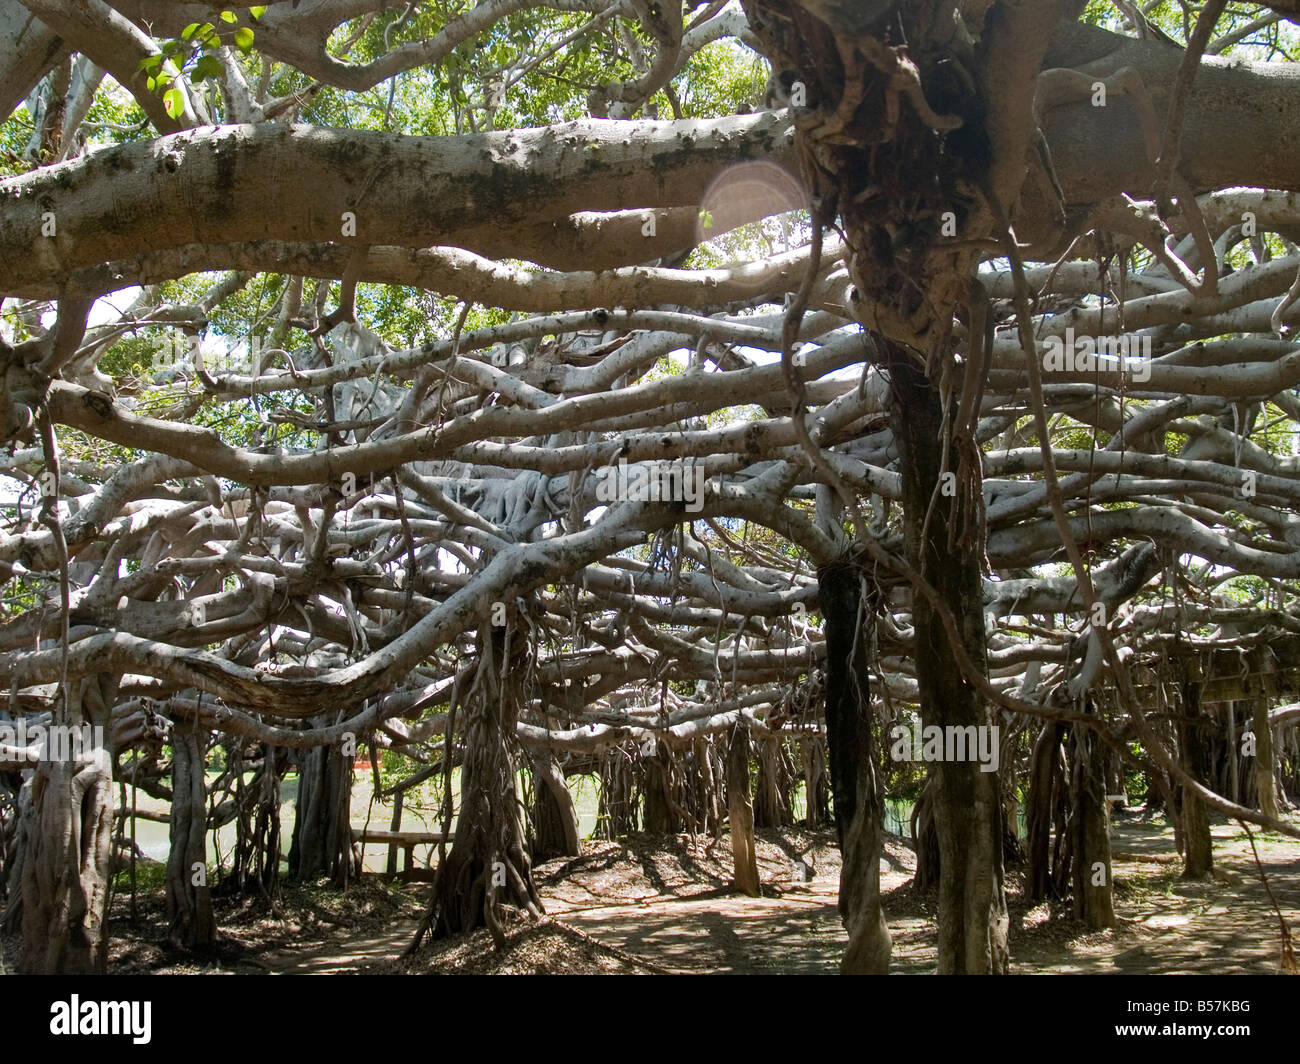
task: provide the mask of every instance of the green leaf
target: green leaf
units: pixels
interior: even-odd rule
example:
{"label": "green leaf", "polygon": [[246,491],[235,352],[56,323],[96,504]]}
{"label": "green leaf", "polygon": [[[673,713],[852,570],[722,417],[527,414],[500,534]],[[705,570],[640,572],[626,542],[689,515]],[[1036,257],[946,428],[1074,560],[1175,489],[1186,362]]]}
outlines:
{"label": "green leaf", "polygon": [[251,6],[249,9],[250,16],[254,19],[260,19],[266,10],[266,5]]}
{"label": "green leaf", "polygon": [[233,24],[237,21],[237,17],[234,12],[226,10],[220,13],[220,18],[227,23]]}
{"label": "green leaf", "polygon": [[234,40],[236,45],[241,51],[248,52],[252,47],[254,40],[254,32],[250,29],[246,27],[241,27],[236,31]]}
{"label": "green leaf", "polygon": [[184,96],[180,89],[174,87],[167,90],[163,98],[164,106],[167,113],[171,118],[176,119],[182,115],[184,110]]}
{"label": "green leaf", "polygon": [[209,55],[205,55],[198,60],[192,75],[192,80],[201,81],[210,78],[219,78],[223,72],[222,66],[218,59]]}
{"label": "green leaf", "polygon": [[181,36],[183,40],[190,40],[199,28],[201,24],[197,23],[188,24],[183,30]]}

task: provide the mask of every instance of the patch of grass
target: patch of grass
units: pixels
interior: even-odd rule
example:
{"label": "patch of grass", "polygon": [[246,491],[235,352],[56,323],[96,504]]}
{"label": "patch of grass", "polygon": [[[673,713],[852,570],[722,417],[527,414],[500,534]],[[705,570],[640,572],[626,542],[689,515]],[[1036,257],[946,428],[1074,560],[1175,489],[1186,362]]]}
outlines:
{"label": "patch of grass", "polygon": [[[137,893],[153,891],[165,887],[166,863],[150,861],[136,863],[136,883]],[[130,868],[125,868],[114,877],[113,888],[115,892],[128,893],[131,888],[131,877]]]}

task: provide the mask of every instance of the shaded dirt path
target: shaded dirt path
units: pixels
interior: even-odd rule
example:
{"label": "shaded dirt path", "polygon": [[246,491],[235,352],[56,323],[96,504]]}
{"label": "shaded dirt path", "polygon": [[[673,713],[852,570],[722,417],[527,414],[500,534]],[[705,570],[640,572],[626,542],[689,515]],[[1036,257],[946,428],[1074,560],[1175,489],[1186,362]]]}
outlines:
{"label": "shaded dirt path", "polygon": [[[584,857],[544,866],[537,873],[549,915],[600,942],[672,971],[730,973],[827,973],[836,971],[846,938],[837,914],[838,857],[825,835],[769,831],[759,847],[765,897],[748,898],[729,892],[729,848],[701,839],[588,844]],[[1215,825],[1215,876],[1203,881],[1184,881],[1171,833],[1162,825],[1127,816],[1116,822],[1113,838],[1119,928],[1091,933],[1068,917],[1068,909],[1010,899],[1013,970],[1022,973],[1162,974],[1269,974],[1279,971],[1279,922],[1264,892],[1246,837],[1236,824]],[[892,972],[921,975],[934,969],[936,940],[932,900],[911,893],[912,853],[898,840],[891,840],[881,871],[886,911],[894,941]],[[416,920],[402,919],[375,934],[338,936],[323,943],[261,956],[261,963],[277,974],[337,974],[355,972],[398,957],[414,935]],[[1300,843],[1256,834],[1256,840],[1271,886],[1295,936],[1300,934]]]}

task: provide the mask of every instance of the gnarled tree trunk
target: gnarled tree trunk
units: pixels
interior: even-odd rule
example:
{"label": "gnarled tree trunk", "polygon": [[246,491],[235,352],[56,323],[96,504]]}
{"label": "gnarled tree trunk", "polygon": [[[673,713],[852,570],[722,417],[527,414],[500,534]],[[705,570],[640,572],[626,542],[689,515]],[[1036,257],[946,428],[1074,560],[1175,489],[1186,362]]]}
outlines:
{"label": "gnarled tree trunk", "polygon": [[533,793],[532,817],[533,835],[530,850],[534,862],[542,862],[557,857],[581,855],[578,819],[575,805],[558,762],[552,754],[536,752],[532,757]]}
{"label": "gnarled tree trunk", "polygon": [[732,730],[729,742],[727,765],[727,790],[729,817],[729,830],[734,863],[733,887],[752,898],[760,895],[760,883],[757,865],[754,831],[754,815],[750,792],[749,759],[749,729],[742,718]]}
{"label": "gnarled tree trunk", "polygon": [[523,698],[522,678],[525,674],[530,647],[513,623],[505,626],[485,628],[480,635],[481,656],[474,686],[468,698],[464,728],[465,751],[461,777],[460,804],[453,846],[437,872],[432,894],[431,925],[434,937],[444,937],[488,926],[498,945],[503,945],[502,905],[512,905],[537,918],[543,908],[534,886],[524,838],[515,774],[516,727]]}
{"label": "gnarled tree trunk", "polygon": [[1070,797],[1073,865],[1072,890],[1072,910],[1075,917],[1084,921],[1090,929],[1098,930],[1115,926],[1112,887],[1111,851],[1109,841],[1109,818],[1107,810],[1103,753],[1100,740],[1091,729],[1081,724],[1075,724],[1072,729]]}
{"label": "gnarled tree trunk", "polygon": [[113,800],[111,751],[94,742],[98,734],[107,735],[107,723],[117,688],[117,677],[101,675],[72,683],[70,704],[55,716],[55,724],[81,730],[82,743],[68,742],[61,751],[48,746],[20,796],[21,870],[18,896],[11,904],[20,904],[21,936],[19,971],[31,974],[104,974],[107,963],[106,909],[111,878]]}
{"label": "gnarled tree trunk", "polygon": [[22,928],[19,970],[27,974],[104,974],[107,962],[106,904],[111,871],[111,841],[113,810],[112,782],[107,754],[102,751],[79,760],[42,761],[36,768],[24,814],[24,853],[21,878]]}
{"label": "gnarled tree trunk", "polygon": [[913,881],[913,889],[921,894],[938,889],[939,884],[940,858],[938,833],[934,813],[934,797],[936,786],[932,775],[925,781],[914,805],[910,820],[910,829],[916,856],[916,869]]}
{"label": "gnarled tree trunk", "polygon": [[643,757],[640,762],[643,774],[643,811],[642,826],[646,834],[663,837],[677,834],[683,830],[685,825],[684,811],[673,795],[677,785],[677,774],[671,754],[662,744],[656,744],[655,752],[650,756]]}
{"label": "gnarled tree trunk", "polygon": [[805,824],[809,829],[820,827],[830,820],[830,806],[827,782],[827,768],[824,744],[820,736],[811,734],[800,742],[805,788]]}
{"label": "gnarled tree trunk", "polygon": [[1034,901],[1060,896],[1059,882],[1055,873],[1065,819],[1064,811],[1065,799],[1063,783],[1065,767],[1061,744],[1066,732],[1065,726],[1053,721],[1045,721],[1032,749],[1026,812],[1028,872],[1027,894]]}
{"label": "gnarled tree trunk", "polygon": [[634,831],[636,826],[632,771],[628,764],[626,755],[622,750],[615,748],[607,753],[601,764],[600,786],[597,816],[596,837],[612,840],[624,837]]}
{"label": "gnarled tree trunk", "polygon": [[243,895],[255,893],[272,900],[278,897],[281,853],[281,823],[280,818],[282,749],[263,745],[261,763],[248,787],[242,783],[242,740],[231,744],[231,757],[239,760],[240,768],[236,790],[236,837],[230,876],[222,880],[222,888]]}
{"label": "gnarled tree trunk", "polygon": [[178,725],[172,729],[172,800],[170,814],[170,847],[166,870],[166,909],[169,922],[169,941],[174,947],[197,953],[207,952],[216,941],[216,926],[207,874],[205,833],[207,810],[205,779],[206,756],[204,739],[191,725]]}
{"label": "gnarled tree trunk", "polygon": [[793,782],[793,776],[787,763],[780,739],[776,736],[769,736],[757,744],[757,781],[754,808],[755,826],[763,828],[780,828],[790,826],[793,822],[789,792]]}
{"label": "gnarled tree trunk", "polygon": [[[14,870],[18,824],[18,800],[22,785],[21,775],[17,772],[0,771],[0,902],[6,902],[10,896],[9,885]],[[0,922],[5,914],[0,910]]]}
{"label": "gnarled tree trunk", "polygon": [[1256,806],[1264,814],[1275,818],[1279,816],[1275,772],[1275,753],[1272,729],[1268,719],[1268,700],[1262,697],[1255,700],[1252,709],[1252,728],[1255,738],[1255,772]]}
{"label": "gnarled tree trunk", "polygon": [[883,835],[883,797],[878,783],[869,692],[868,648],[873,628],[873,615],[863,593],[862,569],[847,560],[823,567],[818,574],[821,601],[825,616],[827,693],[826,715],[830,768],[836,826],[843,858],[838,909],[850,939],[840,967],[845,974],[887,974],[893,944],[881,906],[879,872]]}
{"label": "gnarled tree trunk", "polygon": [[[334,885],[343,887],[360,873],[360,863],[353,851],[350,818],[350,805],[354,758],[337,745],[315,747],[302,753],[299,763],[299,789],[289,859],[290,875],[303,881],[327,876]],[[314,723],[319,726],[334,722],[318,718]]]}
{"label": "gnarled tree trunk", "polygon": [[[1199,680],[1187,674],[1180,686],[1181,702],[1178,730],[1180,750],[1185,766],[1194,779],[1203,783],[1207,781],[1209,767],[1204,738],[1205,721]],[[1208,807],[1188,791],[1180,787],[1180,815],[1184,848],[1184,877],[1199,878],[1210,875],[1213,865],[1212,840]]]}
{"label": "gnarled tree trunk", "polygon": [[[982,575],[980,569],[978,536],[969,534],[979,519],[960,505],[970,500],[941,494],[941,470],[958,468],[960,458],[954,447],[945,457],[936,441],[948,437],[943,408],[936,388],[921,374],[913,354],[898,344],[885,343],[894,399],[890,420],[899,449],[903,488],[905,536],[908,560],[931,584],[954,618],[967,658],[980,670],[985,661]],[[1008,918],[1004,890],[1002,814],[998,773],[970,759],[930,763],[934,816],[940,850],[939,969],[941,973],[1005,973],[1008,963]],[[951,639],[934,607],[924,594],[914,593],[915,658],[923,724],[929,726],[988,729],[992,721],[981,696],[963,677]],[[967,530],[950,542],[949,527]]]}

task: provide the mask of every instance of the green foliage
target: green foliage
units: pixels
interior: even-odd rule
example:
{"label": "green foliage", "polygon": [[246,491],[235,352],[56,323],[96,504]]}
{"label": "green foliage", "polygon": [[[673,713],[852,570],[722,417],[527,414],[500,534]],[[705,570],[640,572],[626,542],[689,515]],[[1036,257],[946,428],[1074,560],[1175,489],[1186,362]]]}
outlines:
{"label": "green foliage", "polygon": [[[440,796],[443,778],[440,773],[431,778],[406,790],[403,797],[404,809],[426,818],[440,813]],[[396,751],[390,749],[384,751],[379,770],[381,787],[386,790],[407,779],[426,766]],[[459,769],[453,772],[453,792],[457,789]],[[384,799],[383,805],[391,806],[393,798]]]}
{"label": "green foliage", "polygon": [[[219,13],[220,28],[212,22],[192,23],[184,28],[180,38],[164,41],[158,53],[147,56],[138,62],[137,71],[145,75],[148,91],[162,94],[165,108],[171,118],[177,118],[183,113],[185,99],[183,91],[173,83],[185,72],[193,85],[223,75],[223,68],[217,56],[222,46],[233,45],[245,56],[251,54],[256,36],[249,26],[237,26],[239,17],[234,11],[224,10]],[[249,15],[256,20],[266,7],[252,8]]]}
{"label": "green foliage", "polygon": [[[149,892],[162,889],[166,881],[166,863],[161,861],[146,861],[137,859],[136,872],[136,888],[138,892]],[[130,892],[131,887],[131,873],[128,866],[118,873],[113,879],[113,888],[116,893]],[[216,869],[209,869],[210,875],[215,875]]]}

